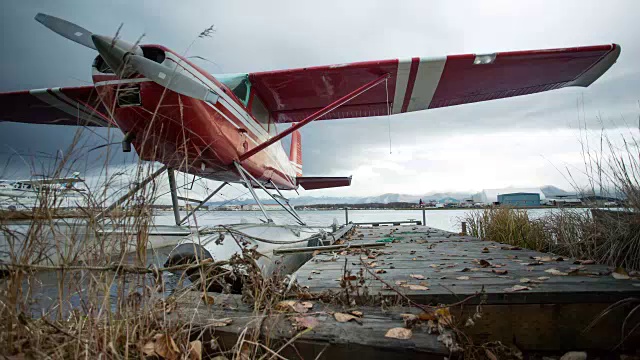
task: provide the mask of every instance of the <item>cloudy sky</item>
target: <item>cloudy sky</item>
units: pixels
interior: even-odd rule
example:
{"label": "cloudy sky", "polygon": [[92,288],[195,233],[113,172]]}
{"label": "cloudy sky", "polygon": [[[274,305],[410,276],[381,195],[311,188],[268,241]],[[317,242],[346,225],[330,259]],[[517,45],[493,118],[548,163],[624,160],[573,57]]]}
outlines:
{"label": "cloudy sky", "polygon": [[[637,135],[640,92],[640,44],[636,35],[640,2],[636,1],[401,1],[156,1],[63,1],[27,0],[0,2],[3,44],[0,54],[0,91],[88,84],[94,52],[58,37],[32,19],[38,11],[64,18],[98,33],[113,34],[123,22],[122,38],[134,40],[144,33],[144,43],[159,43],[186,54],[201,56],[213,61],[197,63],[213,73],[248,72],[379,59],[551,48],[614,43],[622,44],[622,54],[613,68],[589,88],[568,88],[536,95],[379,118],[316,122],[302,129],[304,173],[308,175],[354,175],[352,187],[302,193],[306,195],[357,196],[393,193],[421,194],[436,191],[475,191],[487,188],[552,184],[569,189],[565,168],[571,169],[580,183],[582,164],[579,140],[586,138],[577,128],[585,123],[592,133],[586,137],[592,142],[604,126],[606,135],[616,139],[622,134]],[[75,136],[72,128],[0,123],[0,161],[4,178],[28,176],[30,172],[45,171]],[[96,134],[82,134],[83,151],[72,169],[94,176],[98,164],[107,162],[120,169],[136,162],[134,156],[119,153],[118,146],[87,152],[94,146],[117,140],[122,136],[97,129]],[[212,24],[217,28],[213,37],[194,41],[198,33]]]}

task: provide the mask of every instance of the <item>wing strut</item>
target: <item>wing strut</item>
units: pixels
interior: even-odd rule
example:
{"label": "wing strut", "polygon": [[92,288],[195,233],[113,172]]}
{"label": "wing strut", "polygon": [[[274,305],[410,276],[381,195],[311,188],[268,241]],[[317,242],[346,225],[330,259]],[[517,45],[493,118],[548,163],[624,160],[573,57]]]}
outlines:
{"label": "wing strut", "polygon": [[387,73],[374,80],[358,88],[310,115],[301,121],[261,144],[246,152],[239,157],[239,161],[243,161],[261,151],[295,131],[313,121],[318,119],[323,116],[381,83],[389,78],[391,74]]}

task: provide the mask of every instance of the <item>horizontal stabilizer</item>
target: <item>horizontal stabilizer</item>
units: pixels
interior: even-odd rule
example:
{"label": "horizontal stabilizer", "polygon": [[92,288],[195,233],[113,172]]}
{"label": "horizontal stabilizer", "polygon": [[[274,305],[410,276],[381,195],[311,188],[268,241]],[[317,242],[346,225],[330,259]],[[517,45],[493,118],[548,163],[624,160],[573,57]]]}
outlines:
{"label": "horizontal stabilizer", "polygon": [[350,186],[352,177],[297,177],[296,179],[298,185],[303,187],[305,190],[309,190],[329,188],[348,186]]}

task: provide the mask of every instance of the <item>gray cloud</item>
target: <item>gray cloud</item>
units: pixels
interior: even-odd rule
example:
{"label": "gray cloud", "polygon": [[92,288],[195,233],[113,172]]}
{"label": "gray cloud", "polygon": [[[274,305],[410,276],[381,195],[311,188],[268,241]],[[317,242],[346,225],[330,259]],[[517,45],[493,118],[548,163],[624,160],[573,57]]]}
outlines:
{"label": "gray cloud", "polygon": [[[378,159],[394,159],[394,155],[385,154],[391,134],[391,150],[410,147],[409,158],[427,157],[436,150],[427,145],[469,135],[482,149],[495,133],[510,132],[526,136],[531,132],[574,129],[579,125],[575,101],[584,99],[587,126],[614,128],[635,124],[639,110],[640,76],[636,63],[640,53],[636,30],[640,3],[632,0],[607,3],[596,1],[493,1],[480,3],[471,1],[413,2],[366,1],[278,2],[249,1],[233,2],[190,1],[179,6],[173,1],[110,2],[86,1],[51,2],[35,1],[2,2],[0,16],[3,26],[3,50],[0,54],[0,91],[85,84],[90,82],[90,65],[95,54],[48,31],[32,19],[37,12],[44,12],[76,22],[98,33],[113,34],[120,23],[124,23],[123,38],[134,40],[144,33],[144,42],[163,44],[175,50],[205,57],[215,63],[197,62],[213,73],[255,71],[388,58],[560,47],[618,42],[622,45],[622,54],[617,64],[601,79],[587,89],[567,89],[523,97],[401,115],[392,118],[390,132],[388,118],[376,118],[318,122],[302,129],[304,172],[317,175],[354,173],[363,165]],[[0,155],[6,174],[21,173],[25,161],[14,154],[54,154],[69,142],[75,132],[70,129],[3,123],[0,127],[0,144],[4,145]],[[135,163],[136,157],[120,153],[115,146],[111,149],[110,162],[118,165]],[[86,149],[106,142],[104,130],[98,130],[99,135],[86,133],[83,138]],[[418,166],[444,170],[445,159],[403,164],[414,169]],[[103,151],[84,157],[84,169],[89,172],[92,165],[107,158]],[[212,38],[195,40],[199,31],[214,23],[217,30]],[[375,178],[383,185],[393,184],[394,170],[387,169],[387,175]],[[500,164],[488,161],[486,166],[496,172],[505,171]],[[546,151],[529,145],[530,157]],[[474,188],[473,179],[468,179],[467,188]],[[377,192],[371,185],[366,191]],[[118,141],[118,134],[108,141]],[[47,162],[45,156],[36,161]]]}

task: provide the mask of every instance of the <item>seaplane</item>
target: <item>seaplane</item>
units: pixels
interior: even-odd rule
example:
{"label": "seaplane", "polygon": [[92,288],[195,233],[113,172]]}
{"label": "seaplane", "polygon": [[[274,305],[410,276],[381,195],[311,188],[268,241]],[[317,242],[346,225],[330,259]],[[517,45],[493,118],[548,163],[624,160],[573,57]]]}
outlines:
{"label": "seaplane", "polygon": [[[264,191],[287,210],[302,228],[306,224],[281,192],[301,188],[307,190],[349,186],[352,177],[303,177],[302,146],[299,129],[315,121],[333,121],[346,118],[362,118],[362,126],[367,126],[367,118],[382,116],[394,117],[401,114],[525,95],[569,87],[587,87],[600,77],[616,62],[621,50],[618,44],[610,44],[556,49],[393,59],[236,74],[210,74],[179,53],[161,45],[125,41],[118,37],[96,34],[78,25],[50,15],[37,14],[36,20],[54,32],[97,53],[91,66],[93,85],[77,87],[59,87],[11,92],[0,94],[0,120],[51,125],[118,128],[123,133],[122,150],[128,152],[134,148],[141,160],[161,163],[162,167],[136,186],[135,191],[167,171],[176,225],[184,224],[199,206],[183,217],[179,211],[174,170],[223,183],[203,200],[202,205],[229,183],[243,184],[259,205],[266,220],[250,238],[278,236],[284,242],[305,242],[304,235],[283,236],[281,232],[269,233],[265,228],[273,229],[273,221],[262,206],[256,190]],[[220,242],[211,240],[208,255],[222,253]],[[291,135],[289,154],[279,142]],[[292,124],[284,130],[278,131],[277,124]],[[280,242],[259,245],[260,247],[279,246]],[[122,197],[113,206],[122,203]]]}

